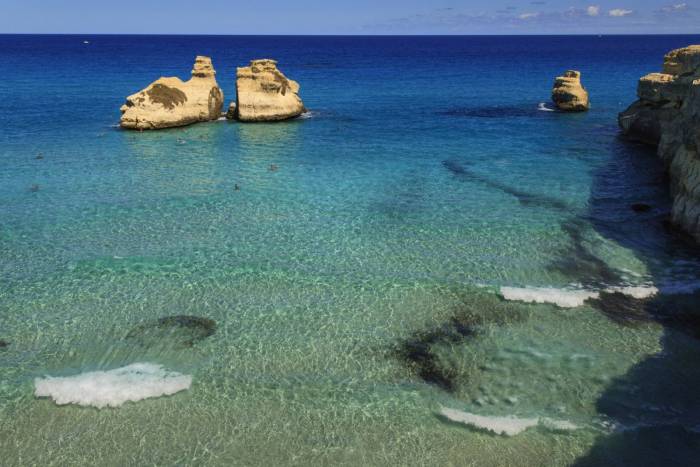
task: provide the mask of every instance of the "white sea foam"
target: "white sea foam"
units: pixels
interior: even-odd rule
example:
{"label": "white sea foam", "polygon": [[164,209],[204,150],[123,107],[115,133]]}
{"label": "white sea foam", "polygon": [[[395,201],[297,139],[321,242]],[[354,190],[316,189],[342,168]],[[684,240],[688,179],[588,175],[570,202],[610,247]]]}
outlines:
{"label": "white sea foam", "polygon": [[579,426],[569,421],[565,420],[558,420],[546,418],[540,419],[540,424],[544,427],[553,431],[571,431],[579,429]]}
{"label": "white sea foam", "polygon": [[506,287],[501,287],[500,292],[504,299],[511,301],[519,301],[529,303],[547,303],[556,305],[562,308],[575,308],[583,305],[586,300],[599,297],[599,293],[594,291],[582,289],[570,289],[540,288],[528,287],[524,288]]}
{"label": "white sea foam", "polygon": [[[519,301],[529,303],[547,303],[556,305],[562,308],[573,308],[581,306],[589,299],[596,299],[600,297],[600,291],[596,290],[575,288],[563,288],[565,289],[528,287],[521,288],[511,287],[501,287],[500,292],[504,299],[511,301]],[[620,286],[613,286],[601,289],[601,291],[609,293],[620,293],[636,299],[645,299],[654,297],[659,293],[659,289],[652,284],[634,286],[630,285]]]}
{"label": "white sea foam", "polygon": [[74,404],[82,406],[91,406],[99,408],[110,407],[118,407],[127,402],[134,402],[149,398],[171,395],[190,388],[192,380],[192,376],[166,370],[160,365],[149,363],[135,363],[124,367],[107,371],[99,371],[84,373],[69,377],[48,377],[35,379],[35,397],[50,397],[59,405]]}
{"label": "white sea foam", "polygon": [[307,119],[312,118],[316,115],[314,112],[310,111],[307,111],[298,116],[299,119]]}
{"label": "white sea foam", "polygon": [[440,411],[442,415],[451,421],[464,424],[500,435],[511,436],[517,435],[527,429],[538,425],[539,421],[537,418],[494,417],[477,415],[443,407]]}
{"label": "white sea foam", "polygon": [[540,103],[538,107],[538,110],[541,111],[549,112],[553,112],[556,110],[547,107],[545,103]]}
{"label": "white sea foam", "polygon": [[620,293],[627,296],[637,299],[643,299],[650,298],[655,296],[659,293],[659,289],[652,285],[646,285],[642,286],[624,286],[608,287],[605,291],[609,293]]}
{"label": "white sea foam", "polygon": [[503,417],[487,416],[483,416],[448,408],[441,407],[440,414],[449,420],[454,422],[463,424],[499,435],[510,436],[515,436],[530,428],[540,425],[545,428],[554,431],[570,431],[579,429],[579,426],[565,420],[558,420],[547,418],[519,418],[511,416]]}

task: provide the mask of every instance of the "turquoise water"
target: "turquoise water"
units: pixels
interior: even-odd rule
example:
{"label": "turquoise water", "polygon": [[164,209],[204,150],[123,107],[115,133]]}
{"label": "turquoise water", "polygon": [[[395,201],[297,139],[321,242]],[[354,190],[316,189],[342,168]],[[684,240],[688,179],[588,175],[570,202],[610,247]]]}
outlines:
{"label": "turquoise water", "polygon": [[[0,451],[8,465],[156,464],[269,465],[624,465],[692,460],[700,450],[697,358],[700,348],[693,332],[695,296],[684,294],[700,282],[699,252],[680,235],[663,226],[670,204],[662,168],[651,150],[619,140],[615,115],[633,100],[637,77],[656,69],[664,51],[698,41],[693,37],[587,38],[353,38],[0,36],[0,59],[14,72],[0,84],[0,258],[0,351]],[[162,74],[186,77],[196,53],[211,55],[227,100],[234,96],[234,67],[267,55],[279,60],[281,70],[301,83],[301,94],[310,113],[297,120],[276,124],[242,124],[223,121],[152,133],[130,133],[116,128],[122,99]],[[127,403],[113,410],[64,405],[34,395],[34,379],[118,368],[145,361],[192,377],[192,387],[172,396]],[[500,286],[565,288],[577,284],[592,288],[651,283],[662,290],[639,317],[619,304],[587,304],[573,309],[505,301],[499,294]],[[537,110],[548,98],[553,77],[571,67],[581,69],[594,106],[588,114],[569,115]],[[489,417],[545,418],[574,423],[575,431],[539,426],[508,438],[441,418],[441,406]],[[168,332],[134,341],[130,331],[162,318],[183,314],[215,320],[216,332],[195,342]],[[639,215],[629,208],[635,202],[649,203],[653,210]]]}

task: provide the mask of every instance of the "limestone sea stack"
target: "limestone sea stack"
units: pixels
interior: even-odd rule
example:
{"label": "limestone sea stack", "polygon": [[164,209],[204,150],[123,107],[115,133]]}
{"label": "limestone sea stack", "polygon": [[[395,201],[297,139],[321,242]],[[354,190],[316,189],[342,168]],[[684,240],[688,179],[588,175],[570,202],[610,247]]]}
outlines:
{"label": "limestone sea stack", "polygon": [[237,103],[235,115],[238,120],[245,122],[278,121],[293,118],[302,114],[306,110],[298,93],[300,87],[298,83],[285,77],[285,75],[277,69],[277,61],[268,59],[251,60],[249,67],[238,67],[236,84],[237,98]]}
{"label": "limestone sea stack", "polygon": [[221,115],[224,99],[223,93],[218,85],[215,77],[216,73],[209,57],[197,56],[195,61],[191,79],[185,82],[176,77],[162,77],[151,84],[143,90],[128,97],[125,104],[120,109],[122,113],[120,123],[121,127],[129,129],[150,130],[188,125],[193,123],[214,120],[218,119]]}
{"label": "limestone sea stack", "polygon": [[581,83],[581,73],[573,70],[569,70],[562,76],[556,77],[552,93],[552,99],[558,109],[562,111],[573,112],[577,112],[586,111],[590,108],[588,92],[584,88]]}
{"label": "limestone sea stack", "polygon": [[638,85],[637,94],[639,99],[619,115],[619,124],[624,134],[633,139],[652,145],[658,146],[658,154],[665,164],[670,174],[672,195],[674,199],[672,213],[672,222],[700,241],[700,156],[697,151],[700,146],[700,45],[695,45],[669,52],[665,57],[662,73],[652,73],[641,78]]}

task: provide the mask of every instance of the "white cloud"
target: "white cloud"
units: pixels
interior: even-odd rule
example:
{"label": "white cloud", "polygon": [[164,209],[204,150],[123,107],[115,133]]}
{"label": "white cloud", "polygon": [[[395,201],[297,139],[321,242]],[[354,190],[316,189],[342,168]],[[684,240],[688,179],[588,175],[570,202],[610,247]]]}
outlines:
{"label": "white cloud", "polygon": [[675,4],[666,6],[662,8],[661,9],[662,12],[667,13],[673,13],[682,12],[688,10],[688,4],[686,3],[678,3],[680,4]]}
{"label": "white cloud", "polygon": [[537,13],[524,13],[518,16],[522,20],[527,20],[536,18],[541,14]]}
{"label": "white cloud", "polygon": [[594,5],[592,5],[587,7],[586,11],[587,15],[592,17],[599,16],[600,12],[600,6]]}
{"label": "white cloud", "polygon": [[609,16],[614,17],[624,17],[632,14],[634,10],[622,9],[618,9],[613,9],[608,12]]}

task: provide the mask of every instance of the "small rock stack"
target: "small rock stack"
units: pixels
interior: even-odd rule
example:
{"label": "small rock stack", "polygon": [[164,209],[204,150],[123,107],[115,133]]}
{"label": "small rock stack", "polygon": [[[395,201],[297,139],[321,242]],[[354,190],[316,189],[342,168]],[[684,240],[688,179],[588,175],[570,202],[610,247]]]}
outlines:
{"label": "small rock stack", "polygon": [[129,129],[148,130],[182,126],[198,122],[214,120],[218,119],[221,115],[224,99],[223,93],[216,82],[215,73],[210,57],[197,56],[192,72],[192,78],[186,82],[176,77],[163,77],[157,80],[143,90],[128,97],[125,104],[121,108],[122,115],[120,121],[121,127]]}
{"label": "small rock stack", "polygon": [[581,84],[581,73],[573,70],[569,70],[562,76],[556,78],[552,93],[552,100],[559,110],[569,112],[579,112],[589,110],[590,106],[588,93]]}
{"label": "small rock stack", "polygon": [[243,122],[268,121],[276,121],[290,119],[300,115],[306,110],[298,94],[300,87],[298,83],[285,77],[283,73],[278,70],[276,61],[268,59],[251,60],[249,67],[238,67],[236,84],[237,96],[237,104],[232,116]]}

